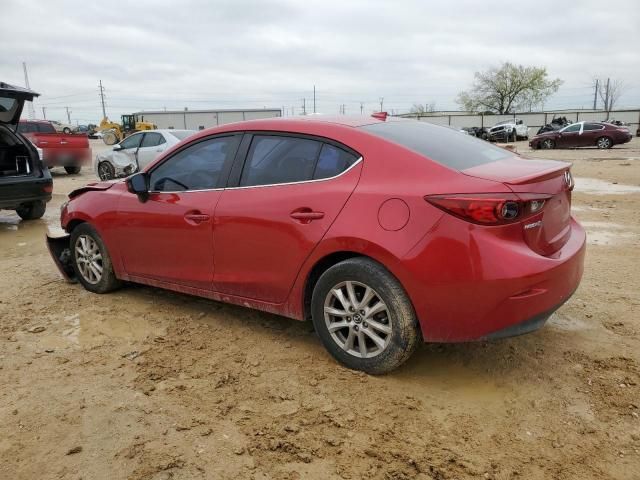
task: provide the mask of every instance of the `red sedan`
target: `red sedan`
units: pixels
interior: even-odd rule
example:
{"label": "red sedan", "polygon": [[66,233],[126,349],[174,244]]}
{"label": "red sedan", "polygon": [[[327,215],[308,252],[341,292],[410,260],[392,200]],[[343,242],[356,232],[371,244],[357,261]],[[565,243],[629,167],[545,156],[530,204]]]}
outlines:
{"label": "red sedan", "polygon": [[613,145],[627,143],[633,138],[628,128],[602,122],[579,122],[567,126],[557,131],[549,131],[536,135],[529,143],[530,147],[534,149],[572,148],[579,147],[597,147],[601,149],[607,149],[612,147]]}
{"label": "red sedan", "polygon": [[91,184],[72,192],[61,213],[61,223],[68,235],[47,240],[53,256],[62,272],[94,293],[108,293],[124,281],[141,283],[259,309],[301,320],[311,319],[325,347],[341,364],[375,374],[393,370],[408,358],[421,339],[428,342],[459,342],[517,335],[538,329],[577,289],[583,270],[585,232],[570,214],[572,179],[567,162],[523,159],[513,153],[445,127],[408,120],[385,119],[384,114],[377,118],[338,118],[272,119],[238,123],[205,130],[172,148],[139,173],[124,180]]}

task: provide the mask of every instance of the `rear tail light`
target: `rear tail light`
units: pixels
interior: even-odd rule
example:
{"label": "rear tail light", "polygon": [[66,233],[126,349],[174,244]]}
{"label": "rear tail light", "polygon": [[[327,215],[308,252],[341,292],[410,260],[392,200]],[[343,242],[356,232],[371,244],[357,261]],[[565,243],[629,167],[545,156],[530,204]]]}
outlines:
{"label": "rear tail light", "polygon": [[470,222],[485,225],[502,225],[520,221],[541,211],[550,195],[501,193],[497,194],[471,194],[433,195],[424,197],[426,201],[446,212]]}
{"label": "rear tail light", "polygon": [[43,192],[47,193],[51,193],[53,190],[53,184],[47,184],[42,187]]}

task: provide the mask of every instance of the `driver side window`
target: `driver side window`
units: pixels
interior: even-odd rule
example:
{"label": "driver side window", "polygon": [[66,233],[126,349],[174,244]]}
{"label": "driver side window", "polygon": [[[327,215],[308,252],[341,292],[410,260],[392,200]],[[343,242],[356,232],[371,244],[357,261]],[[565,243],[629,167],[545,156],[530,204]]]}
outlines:
{"label": "driver side window", "polygon": [[138,148],[142,139],[143,134],[136,134],[128,137],[121,142],[120,143],[120,147],[121,145],[122,149],[127,149]]}
{"label": "driver side window", "polygon": [[150,191],[161,192],[169,192],[212,189],[220,187],[221,174],[233,159],[240,140],[241,136],[236,135],[210,139],[196,143],[180,151],[161,164],[150,173]]}

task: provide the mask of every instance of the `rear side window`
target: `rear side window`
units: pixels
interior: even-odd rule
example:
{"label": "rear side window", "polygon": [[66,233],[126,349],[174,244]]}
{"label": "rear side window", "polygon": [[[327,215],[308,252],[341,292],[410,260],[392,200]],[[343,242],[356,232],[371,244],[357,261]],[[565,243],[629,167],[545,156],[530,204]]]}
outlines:
{"label": "rear side window", "polygon": [[240,140],[240,136],[232,136],[215,138],[196,143],[176,153],[153,170],[150,175],[150,191],[183,191],[212,189],[220,187],[222,173],[227,165],[229,165],[234,156]]}
{"label": "rear side window", "polygon": [[584,126],[584,130],[587,131],[600,130],[604,129],[604,126],[599,124],[589,123],[585,123]]}
{"label": "rear side window", "polygon": [[152,147],[160,145],[166,143],[166,141],[163,136],[159,133],[145,133],[141,145],[142,148],[147,147]]}
{"label": "rear side window", "polygon": [[50,124],[46,123],[37,123],[37,131],[41,133],[56,133],[56,131],[54,127]]}
{"label": "rear side window", "polygon": [[314,173],[313,179],[321,179],[333,177],[338,175],[354,164],[357,160],[356,156],[330,144],[324,144],[321,150]]}
{"label": "rear side window", "polygon": [[364,130],[379,137],[402,146],[441,164],[453,169],[462,170],[503,159],[512,157],[513,153],[501,148],[496,147],[485,141],[469,135],[465,135],[453,129],[424,122],[408,120],[404,121],[394,121],[377,123],[360,127]]}
{"label": "rear side window", "polygon": [[302,138],[283,136],[255,135],[251,143],[240,181],[240,186],[249,186],[270,185],[303,181],[312,179],[319,154],[323,144],[318,141]]}
{"label": "rear side window", "polygon": [[33,133],[37,131],[36,128],[35,124],[31,122],[19,122],[17,131],[20,133]]}

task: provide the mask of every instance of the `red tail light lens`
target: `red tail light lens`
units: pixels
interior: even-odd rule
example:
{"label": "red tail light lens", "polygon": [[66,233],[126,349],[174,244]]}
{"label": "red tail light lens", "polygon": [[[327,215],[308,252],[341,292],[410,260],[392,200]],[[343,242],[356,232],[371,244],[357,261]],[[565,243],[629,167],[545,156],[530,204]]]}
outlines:
{"label": "red tail light lens", "polygon": [[541,211],[545,202],[551,196],[532,194],[518,194],[500,193],[498,194],[470,194],[438,195],[426,196],[425,200],[446,212],[473,223],[488,225],[499,225],[517,222]]}
{"label": "red tail light lens", "polygon": [[53,184],[47,184],[42,187],[43,192],[47,193],[51,193],[53,190]]}

